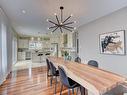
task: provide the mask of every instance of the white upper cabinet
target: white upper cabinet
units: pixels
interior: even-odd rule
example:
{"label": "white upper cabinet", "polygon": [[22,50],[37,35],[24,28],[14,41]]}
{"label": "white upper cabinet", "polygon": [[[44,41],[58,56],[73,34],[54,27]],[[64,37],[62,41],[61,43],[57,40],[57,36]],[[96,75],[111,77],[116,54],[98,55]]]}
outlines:
{"label": "white upper cabinet", "polygon": [[19,39],[18,42],[18,48],[29,48],[29,40],[25,39]]}

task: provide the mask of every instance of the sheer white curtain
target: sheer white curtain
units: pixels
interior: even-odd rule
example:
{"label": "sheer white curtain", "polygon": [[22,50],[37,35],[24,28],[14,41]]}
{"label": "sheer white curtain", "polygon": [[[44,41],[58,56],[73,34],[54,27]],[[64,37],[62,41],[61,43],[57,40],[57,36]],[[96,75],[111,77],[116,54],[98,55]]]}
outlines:
{"label": "sheer white curtain", "polygon": [[2,22],[1,26],[2,36],[2,71],[4,76],[6,76],[7,68],[7,33],[6,24],[5,26]]}
{"label": "sheer white curtain", "polygon": [[[2,78],[3,75],[2,70],[2,34],[1,27],[1,23],[0,26],[0,79],[3,79]],[[3,82],[0,80],[0,84]],[[0,20],[0,22],[1,22],[1,21]]]}
{"label": "sheer white curtain", "polygon": [[14,65],[17,61],[17,37],[13,37],[12,46],[12,57],[13,61],[12,59]]}

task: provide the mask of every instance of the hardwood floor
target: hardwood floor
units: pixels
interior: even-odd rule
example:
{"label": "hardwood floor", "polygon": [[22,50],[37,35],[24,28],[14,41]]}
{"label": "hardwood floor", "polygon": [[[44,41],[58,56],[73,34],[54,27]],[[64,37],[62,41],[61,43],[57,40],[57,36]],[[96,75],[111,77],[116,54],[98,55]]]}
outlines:
{"label": "hardwood floor", "polygon": [[[3,85],[0,86],[0,95],[54,95],[54,83],[51,87],[50,84],[50,80],[51,79],[47,78],[46,67],[42,66],[44,67],[31,68],[22,70],[13,71],[12,74],[11,72],[7,79],[3,84]],[[58,83],[57,86],[57,94],[55,95],[59,95],[60,87],[60,83]],[[65,87],[62,93],[62,95],[68,95],[67,92],[66,88]],[[74,94],[76,95],[76,93]]]}

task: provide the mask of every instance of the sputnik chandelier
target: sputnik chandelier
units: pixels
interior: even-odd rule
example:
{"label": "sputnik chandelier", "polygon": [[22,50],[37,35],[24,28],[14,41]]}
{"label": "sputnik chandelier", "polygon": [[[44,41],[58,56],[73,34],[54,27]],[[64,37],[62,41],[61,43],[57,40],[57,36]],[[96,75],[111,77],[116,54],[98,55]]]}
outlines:
{"label": "sputnik chandelier", "polygon": [[53,24],[54,26],[49,27],[48,29],[53,31],[51,32],[54,32],[58,29],[60,29],[60,32],[63,33],[63,29],[67,30],[71,32],[73,32],[76,28],[77,27],[68,26],[74,23],[76,23],[76,21],[69,22],[69,19],[73,16],[71,15],[64,20],[63,19],[63,11],[64,7],[62,6],[60,6],[61,13],[60,16],[60,20],[55,12],[55,14],[54,14],[56,18],[56,20],[57,22],[52,21],[48,19],[47,18],[47,22],[49,22]]}

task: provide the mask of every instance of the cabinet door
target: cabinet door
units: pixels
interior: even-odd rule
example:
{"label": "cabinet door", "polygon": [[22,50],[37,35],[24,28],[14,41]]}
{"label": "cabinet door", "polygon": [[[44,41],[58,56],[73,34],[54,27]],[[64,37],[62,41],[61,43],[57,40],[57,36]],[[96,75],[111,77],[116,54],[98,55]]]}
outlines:
{"label": "cabinet door", "polygon": [[29,41],[27,40],[23,40],[23,46],[24,48],[28,48],[29,44]]}
{"label": "cabinet door", "polygon": [[[2,74],[2,35],[0,31],[0,85],[2,81],[1,79],[2,79],[3,72]],[[0,29],[1,31],[1,27],[0,25]]]}
{"label": "cabinet door", "polygon": [[26,39],[19,39],[18,44],[20,49],[21,48],[28,48],[29,46],[29,41]]}
{"label": "cabinet door", "polygon": [[25,52],[22,52],[22,60],[25,60],[26,57]]}
{"label": "cabinet door", "polygon": [[18,46],[19,48],[23,48],[24,47],[23,42],[22,38],[21,40],[20,38],[18,41]]}

